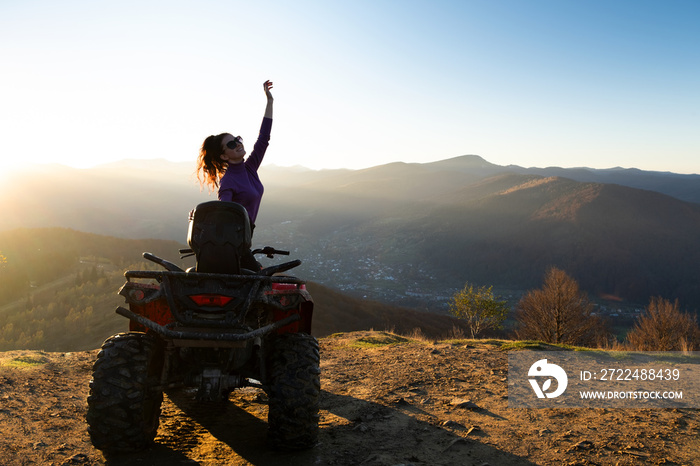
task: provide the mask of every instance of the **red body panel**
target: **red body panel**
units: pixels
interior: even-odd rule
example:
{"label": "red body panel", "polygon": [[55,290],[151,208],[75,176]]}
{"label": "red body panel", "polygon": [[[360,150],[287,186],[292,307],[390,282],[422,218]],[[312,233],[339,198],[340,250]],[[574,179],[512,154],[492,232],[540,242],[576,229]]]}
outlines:
{"label": "red body panel", "polygon": [[[129,306],[131,311],[163,326],[164,326],[175,321],[165,298],[161,298],[148,303],[140,304],[130,303]],[[129,331],[137,331],[146,332],[147,329],[134,321],[129,321]]]}
{"label": "red body panel", "polygon": [[[311,335],[311,323],[313,307],[313,302],[305,301],[300,304],[298,308],[285,310],[277,309],[273,310],[274,321],[278,321],[297,313],[301,315],[301,320],[292,323],[277,330],[277,334],[305,332]],[[298,295],[298,290],[306,290],[306,285],[302,284],[301,285],[285,283],[272,283],[271,290],[266,292],[267,295],[273,295],[279,301],[282,306],[287,306],[292,299]]]}

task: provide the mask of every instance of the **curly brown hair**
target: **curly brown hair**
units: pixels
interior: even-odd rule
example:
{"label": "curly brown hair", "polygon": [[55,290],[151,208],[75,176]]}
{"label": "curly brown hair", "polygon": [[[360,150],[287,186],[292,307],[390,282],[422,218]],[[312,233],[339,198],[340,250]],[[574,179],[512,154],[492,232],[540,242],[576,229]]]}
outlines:
{"label": "curly brown hair", "polygon": [[197,177],[201,186],[208,186],[212,190],[218,189],[219,185],[219,177],[223,175],[228,164],[220,158],[223,153],[222,139],[230,133],[223,133],[218,135],[211,135],[205,139],[200,149],[197,161]]}

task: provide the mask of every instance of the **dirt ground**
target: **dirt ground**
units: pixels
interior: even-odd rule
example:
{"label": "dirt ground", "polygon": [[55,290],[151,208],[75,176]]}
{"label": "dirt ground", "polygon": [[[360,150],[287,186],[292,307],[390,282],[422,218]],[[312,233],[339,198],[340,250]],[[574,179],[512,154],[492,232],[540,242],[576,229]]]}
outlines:
{"label": "dirt ground", "polygon": [[[96,351],[76,353],[47,353],[23,351],[0,353],[0,464],[7,465],[327,465],[636,465],[641,464],[700,465],[700,411],[689,409],[514,409],[507,406],[507,353],[490,343],[402,341],[391,335],[375,332],[354,332],[321,339],[322,389],[319,444],[313,449],[297,453],[279,453],[268,449],[265,441],[267,408],[264,392],[251,388],[234,392],[227,403],[210,405],[193,402],[190,393],[179,391],[165,398],[159,431],[154,447],[141,453],[108,458],[91,446],[85,424],[87,388]],[[373,347],[367,342],[392,343]]]}

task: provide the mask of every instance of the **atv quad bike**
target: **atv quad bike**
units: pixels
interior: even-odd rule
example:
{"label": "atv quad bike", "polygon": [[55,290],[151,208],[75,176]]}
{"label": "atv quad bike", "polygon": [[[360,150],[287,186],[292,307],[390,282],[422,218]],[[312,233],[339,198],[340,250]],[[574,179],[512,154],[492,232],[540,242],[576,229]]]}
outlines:
{"label": "atv quad bike", "polygon": [[[96,448],[112,453],[135,451],[150,446],[157,432],[163,392],[180,388],[196,389],[196,398],[205,401],[225,401],[232,390],[247,386],[261,387],[267,393],[269,401],[268,437],[274,448],[301,449],[312,447],[317,440],[320,378],[318,341],[310,335],[313,303],[303,281],[293,277],[277,275],[299,265],[302,261],[297,260],[253,271],[240,268],[242,254],[250,253],[251,231],[247,212],[240,204],[212,200],[199,205],[190,213],[188,244],[191,249],[179,252],[196,256],[196,266],[186,271],[166,260],[144,252],[145,258],[162,266],[164,270],[125,271],[126,282],[119,291],[130,307],[118,307],[116,312],[129,319],[129,331],[112,336],[105,341],[94,364],[88,400],[87,424],[92,443]],[[269,255],[290,253],[267,247],[253,252]]]}

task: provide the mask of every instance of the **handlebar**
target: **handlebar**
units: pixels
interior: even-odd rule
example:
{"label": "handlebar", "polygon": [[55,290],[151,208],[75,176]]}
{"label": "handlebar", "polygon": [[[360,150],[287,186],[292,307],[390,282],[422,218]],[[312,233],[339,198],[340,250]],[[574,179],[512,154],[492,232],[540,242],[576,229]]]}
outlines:
{"label": "handlebar", "polygon": [[153,254],[148,252],[144,252],[142,256],[146,259],[156,263],[164,267],[166,270],[174,272],[182,272],[182,269],[176,265],[164,259],[158,257]]}
{"label": "handlebar", "polygon": [[278,250],[269,246],[267,246],[261,249],[256,249],[252,251],[252,254],[264,254],[269,258],[273,258],[275,254],[280,255],[290,255],[290,251]]}
{"label": "handlebar", "polygon": [[271,276],[276,273],[281,273],[296,267],[302,263],[301,260],[296,260],[278,265],[274,265],[263,269],[258,272],[259,275]]}
{"label": "handlebar", "polygon": [[190,248],[185,248],[183,249],[179,249],[180,259],[183,259],[195,255],[195,252]]}

